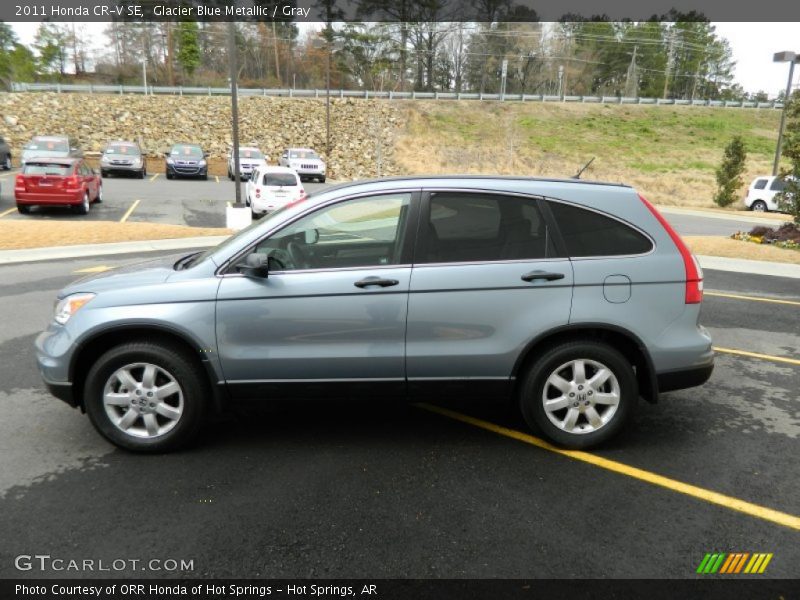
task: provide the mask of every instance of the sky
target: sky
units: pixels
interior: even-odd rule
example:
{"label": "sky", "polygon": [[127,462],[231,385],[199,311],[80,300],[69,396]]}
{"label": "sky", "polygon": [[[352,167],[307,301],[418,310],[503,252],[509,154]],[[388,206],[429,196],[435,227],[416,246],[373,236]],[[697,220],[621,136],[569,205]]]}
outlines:
{"label": "sky", "polygon": [[[800,23],[796,22],[769,23],[723,22],[715,22],[716,32],[730,42],[735,62],[734,79],[748,92],[766,91],[772,97],[785,88],[788,77],[789,63],[772,63],[772,57],[775,52],[790,50],[800,53]],[[38,23],[11,23],[23,43],[30,44],[33,40]],[[107,24],[101,23],[86,23],[86,30],[95,34],[94,39],[103,40],[102,32]],[[800,67],[795,69],[794,87],[800,85]]]}

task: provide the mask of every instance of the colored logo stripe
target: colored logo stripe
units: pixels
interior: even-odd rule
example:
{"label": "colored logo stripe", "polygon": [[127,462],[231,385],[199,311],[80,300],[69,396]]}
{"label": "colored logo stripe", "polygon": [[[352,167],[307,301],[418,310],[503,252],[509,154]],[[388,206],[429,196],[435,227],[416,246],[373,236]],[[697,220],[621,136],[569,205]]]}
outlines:
{"label": "colored logo stripe", "polygon": [[767,566],[773,557],[773,553],[757,553],[753,554],[747,553],[706,553],[696,571],[699,574],[738,574],[742,572],[749,574],[760,574],[765,572]]}

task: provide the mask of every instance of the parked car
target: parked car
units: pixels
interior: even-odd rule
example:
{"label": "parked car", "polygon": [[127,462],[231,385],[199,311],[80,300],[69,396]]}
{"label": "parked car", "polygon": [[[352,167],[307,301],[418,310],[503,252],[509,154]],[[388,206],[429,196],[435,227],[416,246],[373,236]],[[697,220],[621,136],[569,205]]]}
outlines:
{"label": "parked car", "polygon": [[12,167],[12,153],[9,145],[4,137],[0,136],[0,165],[3,170],[10,170]]}
{"label": "parked car", "polygon": [[[268,158],[258,147],[239,147],[239,164],[240,178],[244,180],[249,180],[255,168],[267,165]],[[228,155],[228,165],[227,172],[229,180],[234,180],[235,164],[233,152]]]}
{"label": "parked car", "polygon": [[200,146],[195,144],[186,144],[182,143],[173,145],[169,151],[165,154],[165,171],[167,180],[176,177],[195,177],[207,179],[208,173],[208,168],[206,159],[208,154],[204,152]]}
{"label": "parked car", "polygon": [[60,158],[83,158],[83,152],[78,146],[77,139],[67,136],[35,136],[24,146],[21,156],[21,167],[30,159],[35,158],[49,157]]}
{"label": "parked car", "polygon": [[102,177],[97,171],[92,169],[80,158],[54,158],[43,157],[28,159],[15,179],[15,199],[17,208],[20,213],[27,214],[33,206],[69,206],[77,214],[87,214],[93,202],[102,202],[103,194]]}
{"label": "parked car", "polygon": [[279,160],[279,165],[292,168],[296,171],[302,180],[309,179],[317,179],[323,184],[326,179],[326,164],[314,150],[307,148],[289,148],[284,151]]}
{"label": "parked car", "polygon": [[763,176],[755,178],[748,189],[744,202],[746,207],[751,210],[758,212],[776,211],[780,210],[776,196],[786,188],[786,180],[777,176]]}
{"label": "parked car", "polygon": [[606,441],[623,428],[640,397],[653,403],[660,393],[704,384],[715,364],[710,335],[699,323],[704,274],[685,244],[653,206],[628,186],[571,180],[442,176],[375,180],[336,187],[276,211],[208,251],[162,258],[85,278],[60,291],[52,322],[35,342],[38,365],[48,389],[59,398],[86,411],[98,432],[120,447],[142,452],[169,451],[192,440],[206,414],[240,401],[293,397],[365,396],[380,402],[390,397],[513,397],[528,424],[557,444],[583,449]]}
{"label": "parked car", "polygon": [[256,170],[251,186],[246,187],[248,207],[250,205],[253,218],[258,218],[268,213],[273,212],[290,204],[305,199],[307,195],[298,175],[294,170],[287,167],[271,166],[265,166]]}
{"label": "parked car", "polygon": [[137,143],[128,141],[113,141],[108,144],[103,152],[100,162],[101,174],[104,178],[112,174],[133,174],[142,180],[146,175],[146,159]]}

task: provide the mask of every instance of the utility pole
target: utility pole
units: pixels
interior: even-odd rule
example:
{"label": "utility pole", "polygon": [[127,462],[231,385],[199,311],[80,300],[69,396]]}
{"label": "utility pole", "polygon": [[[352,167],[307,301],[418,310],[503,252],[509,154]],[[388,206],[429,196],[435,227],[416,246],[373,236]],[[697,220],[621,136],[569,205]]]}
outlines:
{"label": "utility pole", "polygon": [[236,50],[235,29],[235,23],[231,20],[228,24],[228,46],[230,77],[231,91],[232,129],[233,146],[234,168],[235,198],[234,208],[244,208],[241,199],[239,148],[238,105],[238,86],[237,82],[238,74]]}
{"label": "utility pole", "polygon": [[508,67],[508,60],[503,58],[501,69],[501,87],[500,91],[501,97],[501,101],[503,101],[505,97]]}
{"label": "utility pole", "polygon": [[626,76],[625,97],[638,97],[638,91],[639,87],[638,82],[638,77],[636,61],[638,45],[635,45],[631,61]]}
{"label": "utility pole", "polygon": [[787,107],[791,99],[794,70],[794,65],[800,61],[800,55],[794,52],[787,51],[774,54],[773,62],[790,62],[789,76],[787,82],[783,104],[776,148],[772,173],[773,176],[777,175],[779,166]]}
{"label": "utility pole", "polygon": [[668,51],[667,62],[665,70],[665,77],[663,94],[663,98],[666,99],[668,94],[669,81],[674,59],[674,44],[676,35],[675,31],[671,29],[668,33],[669,42]]}

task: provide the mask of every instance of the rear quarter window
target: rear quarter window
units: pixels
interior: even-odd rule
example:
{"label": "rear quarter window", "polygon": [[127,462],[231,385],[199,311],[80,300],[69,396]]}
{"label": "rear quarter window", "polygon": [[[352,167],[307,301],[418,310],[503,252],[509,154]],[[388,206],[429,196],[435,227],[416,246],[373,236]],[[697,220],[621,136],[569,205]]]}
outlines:
{"label": "rear quarter window", "polygon": [[767,179],[761,179],[757,180],[754,186],[754,189],[759,190],[765,189],[767,183]]}
{"label": "rear quarter window", "polygon": [[617,256],[644,254],[652,250],[653,245],[650,239],[627,224],[594,211],[555,201],[548,201],[548,205],[555,219],[568,253],[572,257]]}

